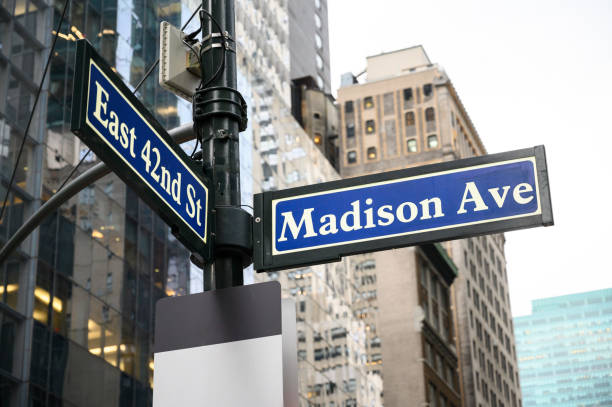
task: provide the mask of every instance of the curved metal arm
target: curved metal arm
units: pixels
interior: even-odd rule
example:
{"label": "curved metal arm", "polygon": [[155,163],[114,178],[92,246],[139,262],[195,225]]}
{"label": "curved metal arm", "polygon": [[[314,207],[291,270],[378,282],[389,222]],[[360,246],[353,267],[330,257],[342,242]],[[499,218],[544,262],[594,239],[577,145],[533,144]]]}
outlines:
{"label": "curved metal arm", "polygon": [[[0,265],[4,262],[11,252],[22,243],[33,230],[41,224],[45,217],[57,209],[84,188],[111,172],[111,170],[102,162],[97,164],[77,177],[66,185],[46,202],[13,234],[0,251]],[[194,139],[193,124],[189,123],[167,131],[174,141],[180,144]]]}

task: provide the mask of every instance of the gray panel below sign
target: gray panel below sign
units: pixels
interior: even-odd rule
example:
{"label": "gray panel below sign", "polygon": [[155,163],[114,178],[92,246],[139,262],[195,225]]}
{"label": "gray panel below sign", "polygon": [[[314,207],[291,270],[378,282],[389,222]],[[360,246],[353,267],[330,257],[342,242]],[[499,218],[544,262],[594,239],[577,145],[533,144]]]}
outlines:
{"label": "gray panel below sign", "polygon": [[166,298],[158,301],[156,311],[153,407],[175,406],[188,407],[214,406],[227,407],[258,406],[265,407],[283,407],[284,393],[284,352],[283,348],[285,332],[293,344],[292,352],[295,363],[288,359],[287,369],[291,371],[289,395],[297,394],[297,366],[295,304],[286,314],[287,320],[283,322],[281,310],[281,289],[278,281],[263,283],[205,292],[182,297]]}
{"label": "gray panel below sign", "polygon": [[233,342],[155,353],[155,365],[153,407],[200,407],[204,406],[233,407],[243,406],[258,407],[282,407],[283,403],[282,343],[282,335],[269,336]]}

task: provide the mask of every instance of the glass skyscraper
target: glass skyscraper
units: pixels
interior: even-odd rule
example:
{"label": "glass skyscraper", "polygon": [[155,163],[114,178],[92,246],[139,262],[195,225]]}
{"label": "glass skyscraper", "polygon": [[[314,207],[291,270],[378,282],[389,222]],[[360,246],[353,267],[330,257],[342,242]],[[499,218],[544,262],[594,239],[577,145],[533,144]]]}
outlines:
{"label": "glass skyscraper", "polygon": [[584,407],[593,406],[612,406],[612,289],[594,291],[532,301],[532,315],[514,318],[515,335],[520,377],[524,406]]}
{"label": "glass skyscraper", "polygon": [[[0,406],[150,406],[153,369],[152,347],[155,301],[165,296],[189,293],[189,253],[169,233],[168,227],[117,177],[109,175],[80,192],[45,221],[0,268]],[[129,86],[135,86],[158,57],[159,21],[166,20],[177,26],[192,13],[177,1],[157,0],[88,0],[71,2],[60,30],[52,61],[17,170],[5,216],[0,221],[0,245],[54,193],[88,150],[70,131],[72,82],[76,39],[87,38]],[[4,197],[50,47],[64,4],[62,0],[0,0],[0,196]],[[158,86],[156,70],[140,90],[138,96],[166,128],[176,127],[181,120],[177,97]],[[91,152],[80,167],[78,174],[99,162]]]}

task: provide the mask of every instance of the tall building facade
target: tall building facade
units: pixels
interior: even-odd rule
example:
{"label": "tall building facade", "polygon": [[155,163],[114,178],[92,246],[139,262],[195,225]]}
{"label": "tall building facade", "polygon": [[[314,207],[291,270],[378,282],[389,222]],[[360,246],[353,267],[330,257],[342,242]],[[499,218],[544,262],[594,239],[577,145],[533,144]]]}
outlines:
{"label": "tall building facade", "polygon": [[339,148],[338,143],[339,121],[339,114],[338,107],[333,96],[319,89],[316,85],[311,76],[292,80],[292,113],[298,122],[320,150],[327,158],[335,169],[339,171]]}
{"label": "tall building facade", "polygon": [[339,170],[338,153],[338,109],[331,92],[329,33],[327,0],[288,0],[290,66],[291,88],[291,106],[293,115],[311,138],[336,169]]}
{"label": "tall building facade", "polygon": [[[0,268],[0,406],[146,406],[151,404],[153,365],[152,345],[155,301],[166,296],[188,293],[189,254],[169,232],[168,227],[115,176],[109,175],[81,191],[48,218]],[[89,40],[126,83],[134,87],[157,58],[159,24],[162,19],[179,25],[183,16],[181,2],[162,0],[143,1],[95,0],[71,2],[59,32],[55,51],[21,159],[15,161],[54,34],[64,5],[64,1],[2,0],[0,6],[0,196],[4,196],[13,167],[18,167],[5,216],[0,221],[0,246],[4,243],[28,217],[53,195],[88,150],[70,131],[71,99],[74,73],[75,41],[82,38]],[[154,73],[137,95],[166,128],[179,125],[177,98],[157,85]],[[99,162],[91,152],[76,173],[80,173]]]}
{"label": "tall building facade", "polygon": [[[456,277],[456,267],[441,244],[428,244],[394,251],[392,257],[382,252],[376,253],[373,259],[375,268],[382,271],[377,275],[370,269],[370,280],[376,277],[375,291],[378,297],[378,338],[370,341],[370,347],[378,350],[378,358],[372,351],[370,364],[382,368],[385,406],[403,406],[410,400],[411,405],[435,405],[449,407],[461,407],[457,355],[453,332],[450,287]],[[393,278],[385,278],[384,271],[402,269],[403,273],[392,273]]]}
{"label": "tall building facade", "polygon": [[292,80],[309,76],[313,79],[320,90],[326,93],[331,93],[331,83],[328,16],[327,0],[288,0],[290,67],[290,76]]}
{"label": "tall building facade", "polygon": [[[343,77],[342,86],[338,91],[338,103],[340,107],[340,165],[342,177],[350,177],[485,154],[486,150],[453,85],[444,71],[437,65],[432,63],[422,47],[418,46],[367,58],[367,82],[360,83],[350,74]],[[491,235],[449,242],[443,245],[458,268],[458,277],[453,285],[451,299],[457,356],[459,361],[460,393],[464,406],[521,406],[521,401],[506,272],[503,235]],[[378,289],[388,284],[383,280],[395,281],[404,273],[415,273],[409,264],[383,268],[378,266],[376,256],[396,256],[402,250],[371,255],[355,256],[355,267],[370,259],[370,274],[375,275],[377,284],[367,288],[367,296],[379,298],[358,309],[365,314],[364,320],[370,327],[368,340],[379,339],[383,351],[385,347],[386,322],[381,319],[384,314]],[[381,373],[385,382],[393,379],[388,377],[383,356],[382,362],[372,370]],[[368,358],[377,360],[380,350],[376,347],[368,350]],[[440,402],[435,396],[431,398],[427,389],[421,388],[430,403]],[[391,389],[385,389],[385,401],[389,398]]]}
{"label": "tall building facade", "polygon": [[612,288],[595,291],[536,300],[532,302],[532,311],[530,315],[514,318],[521,387],[523,392],[523,405],[527,406],[599,406],[612,405],[612,364],[611,360],[612,340]]}

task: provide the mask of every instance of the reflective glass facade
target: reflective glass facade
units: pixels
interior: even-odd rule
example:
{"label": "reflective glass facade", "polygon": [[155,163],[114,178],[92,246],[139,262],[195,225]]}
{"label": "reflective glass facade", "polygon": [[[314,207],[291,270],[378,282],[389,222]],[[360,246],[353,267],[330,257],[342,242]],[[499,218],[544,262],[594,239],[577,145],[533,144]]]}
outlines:
{"label": "reflective glass facade", "polygon": [[514,318],[515,333],[521,386],[523,394],[523,403],[524,407],[537,406],[574,407],[603,406],[612,405],[612,288],[596,291],[536,300],[532,302],[532,315]]}
{"label": "reflective glass facade", "polygon": [[[163,297],[188,293],[189,267],[188,252],[173,238],[165,224],[119,179],[111,174],[86,188],[46,219],[37,231],[0,267],[0,406],[143,406],[150,405],[153,374],[152,348],[155,301]],[[137,84],[157,57],[160,20],[167,20],[179,26],[185,13],[178,1],[150,0],[90,0],[71,2],[62,25],[49,71],[17,171],[7,212],[0,222],[0,246],[43,203],[51,197],[88,150],[70,131],[71,99],[76,39],[88,39],[131,87]],[[64,5],[64,1],[20,0],[0,0],[0,196],[4,196],[54,34]],[[177,98],[158,86],[155,71],[137,94],[166,128],[176,127],[180,121]],[[81,173],[99,162],[91,152],[76,173]]]}

